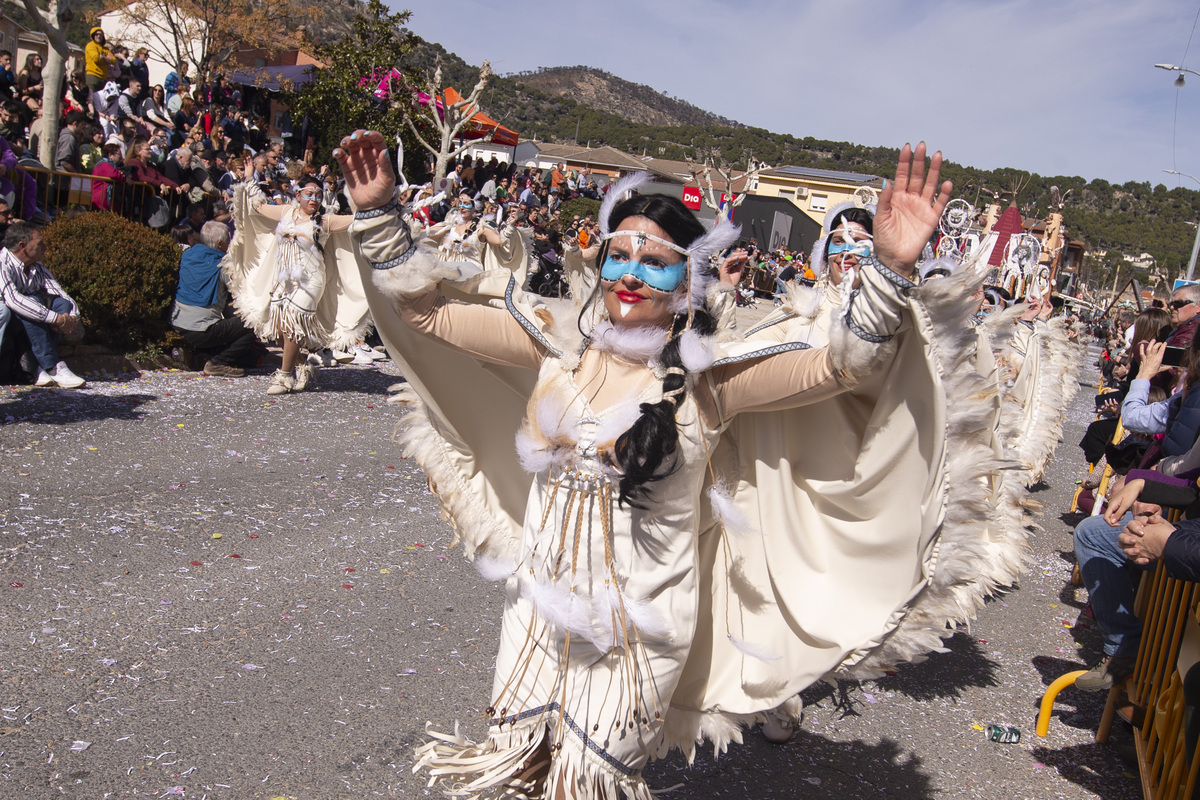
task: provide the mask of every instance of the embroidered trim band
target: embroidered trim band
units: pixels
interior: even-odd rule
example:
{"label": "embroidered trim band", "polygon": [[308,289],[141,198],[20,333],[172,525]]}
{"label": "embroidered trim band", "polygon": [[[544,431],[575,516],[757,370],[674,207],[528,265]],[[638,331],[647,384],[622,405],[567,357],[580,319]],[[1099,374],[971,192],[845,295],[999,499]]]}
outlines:
{"label": "embroidered trim band", "polygon": [[359,211],[355,213],[354,218],[356,221],[374,219],[384,215],[399,208],[399,203],[393,198],[390,202],[380,207],[363,211]]}
{"label": "embroidered trim band", "polygon": [[911,289],[916,288],[917,284],[901,276],[881,263],[873,254],[861,260],[864,265],[870,265],[876,269],[882,276],[901,289]]}
{"label": "embroidered trim band", "polygon": [[511,725],[534,716],[538,716],[546,712],[553,712],[560,713],[572,731],[585,745],[589,749],[613,767],[625,775],[630,777],[639,771],[631,768],[607,752],[589,736],[585,730],[577,724],[570,714],[562,710],[558,701],[554,701],[546,705],[527,710],[515,715],[493,718],[489,721],[491,725]]}
{"label": "embroidered trim band", "polygon": [[405,252],[396,258],[383,262],[371,262],[371,265],[374,270],[382,271],[391,269],[406,263],[416,252],[418,248],[418,244],[414,241]]}

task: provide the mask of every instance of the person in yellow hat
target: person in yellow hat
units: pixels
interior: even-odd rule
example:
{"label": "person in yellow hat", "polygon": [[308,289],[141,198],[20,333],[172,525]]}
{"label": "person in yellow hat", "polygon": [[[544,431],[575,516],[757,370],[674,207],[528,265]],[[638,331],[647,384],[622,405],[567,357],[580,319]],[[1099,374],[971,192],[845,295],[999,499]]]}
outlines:
{"label": "person in yellow hat", "polygon": [[102,88],[108,79],[108,67],[116,62],[110,49],[106,45],[106,37],[101,27],[97,26],[90,30],[90,40],[85,49],[86,73],[85,79],[88,88],[93,92]]}

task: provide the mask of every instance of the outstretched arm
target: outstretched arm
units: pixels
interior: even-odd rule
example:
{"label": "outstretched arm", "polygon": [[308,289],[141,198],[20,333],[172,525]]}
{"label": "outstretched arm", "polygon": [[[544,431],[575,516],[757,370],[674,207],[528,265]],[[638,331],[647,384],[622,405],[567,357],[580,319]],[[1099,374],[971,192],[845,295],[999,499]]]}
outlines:
{"label": "outstretched arm", "polygon": [[494,363],[536,369],[546,355],[506,309],[445,300],[439,292],[439,280],[458,276],[461,264],[441,263],[427,249],[418,248],[394,198],[396,180],[382,135],[359,130],[344,139],[334,153],[346,177],[346,190],[357,213],[350,232],[358,239],[361,251],[372,267],[371,285],[393,303],[407,326],[440,341],[469,356]]}
{"label": "outstretched arm", "polygon": [[912,278],[917,261],[924,247],[928,243],[949,200],[952,187],[950,180],[938,184],[943,157],[940,151],[934,153],[926,170],[926,145],[921,141],[914,150],[907,144],[901,149],[894,182],[886,185],[880,195],[873,227],[875,257],[886,267],[906,278]]}

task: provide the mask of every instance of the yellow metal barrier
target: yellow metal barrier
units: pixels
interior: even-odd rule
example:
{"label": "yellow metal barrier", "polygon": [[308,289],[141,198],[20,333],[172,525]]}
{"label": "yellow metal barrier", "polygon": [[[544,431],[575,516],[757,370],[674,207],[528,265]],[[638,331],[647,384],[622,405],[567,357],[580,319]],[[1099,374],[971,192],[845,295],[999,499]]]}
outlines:
{"label": "yellow metal barrier", "polygon": [[[134,221],[149,224],[157,213],[163,222],[155,227],[164,227],[169,220],[184,217],[190,204],[188,196],[174,191],[163,193],[159,187],[144,182],[125,181],[87,174],[58,171],[39,167],[18,166],[11,176],[16,194],[14,205],[14,216],[30,217],[47,222],[63,214],[74,211],[94,209],[92,190],[97,183],[105,184],[110,198],[110,210]],[[207,213],[211,211],[211,206],[221,195],[206,195],[202,201]],[[30,200],[27,196],[30,191],[34,192],[32,212],[27,211]]]}

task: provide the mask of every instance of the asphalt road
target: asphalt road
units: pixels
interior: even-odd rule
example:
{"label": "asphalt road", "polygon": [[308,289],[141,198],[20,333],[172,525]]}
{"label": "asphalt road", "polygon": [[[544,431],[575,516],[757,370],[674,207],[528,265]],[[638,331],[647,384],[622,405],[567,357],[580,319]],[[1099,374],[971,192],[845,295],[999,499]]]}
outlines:
{"label": "asphalt road", "polygon": [[[481,734],[498,637],[501,594],[449,546],[450,533],[420,471],[389,441],[398,413],[385,403],[385,388],[397,379],[390,364],[380,368],[345,367],[322,371],[320,391],[269,399],[264,375],[228,380],[167,371],[98,379],[81,391],[0,388],[0,755],[0,798],[306,798],[420,797],[430,793],[411,771],[413,747],[424,740],[424,726]],[[787,746],[769,745],[755,732],[719,760],[705,751],[690,768],[677,757],[651,766],[651,787],[680,787],[664,797],[877,798],[1135,798],[1141,789],[1113,745],[1131,742],[1119,725],[1110,746],[1092,743],[1104,695],[1064,691],[1046,740],[1032,734],[1041,691],[1057,675],[1098,658],[1099,637],[1082,612],[1082,593],[1069,588],[1071,519],[1061,518],[1082,467],[1077,442],[1093,406],[1085,388],[1070,409],[1064,443],[1037,497],[1049,507],[1033,539],[1037,565],[1017,589],[986,606],[975,625],[950,639],[947,652],[878,682],[809,689],[804,730]],[[992,722],[1016,726],[1024,733],[1019,744],[991,744],[981,730]]]}

